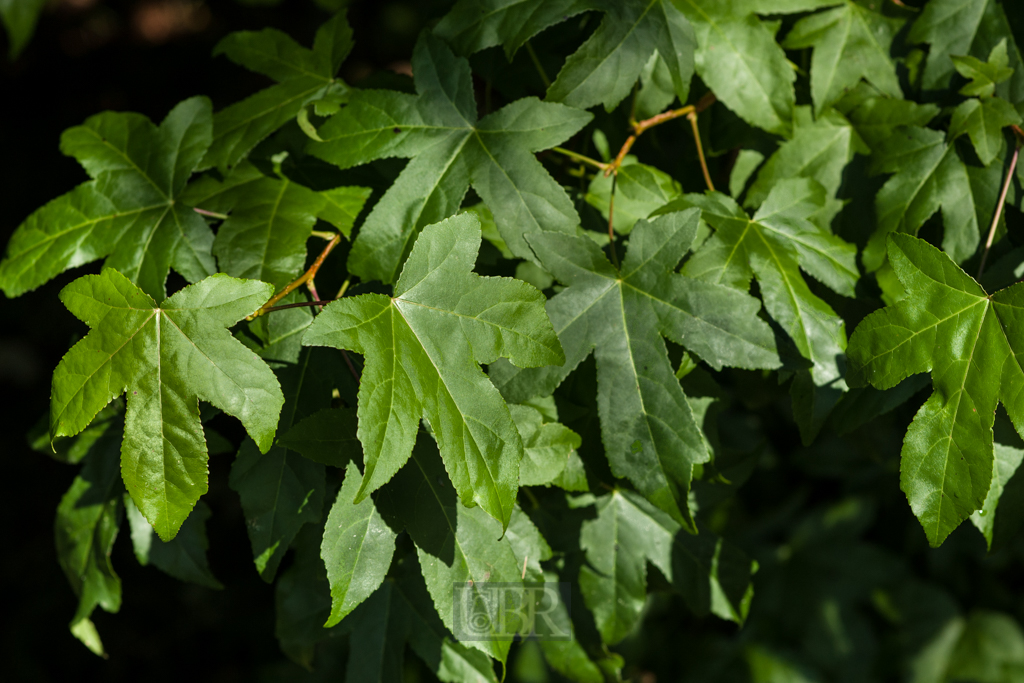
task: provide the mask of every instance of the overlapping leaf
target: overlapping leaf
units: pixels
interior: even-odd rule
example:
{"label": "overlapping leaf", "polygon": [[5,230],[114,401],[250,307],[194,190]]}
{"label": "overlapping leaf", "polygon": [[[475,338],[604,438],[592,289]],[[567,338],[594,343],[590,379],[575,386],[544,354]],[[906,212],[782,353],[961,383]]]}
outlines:
{"label": "overlapping leaf", "polygon": [[653,564],[678,588],[692,609],[700,615],[712,612],[724,619],[744,623],[752,594],[750,561],[737,550],[724,546],[723,541],[706,531],[695,537],[690,535],[665,514],[631,491],[618,490],[597,499],[597,517],[583,523],[579,540],[589,564],[581,568],[579,582],[587,606],[592,611],[603,641],[613,645],[630,633],[640,618],[647,594],[647,562]]}
{"label": "overlapping leaf", "polygon": [[125,496],[125,509],[130,529],[133,548],[139,563],[144,566],[152,565],[171,576],[213,589],[222,589],[223,585],[214,576],[209,566],[207,551],[209,546],[205,526],[212,513],[209,507],[201,501],[196,506],[185,521],[175,538],[167,542],[160,540],[149,523],[138,510],[129,496]]}
{"label": "overlapping leaf", "polygon": [[271,285],[216,275],[187,287],[158,304],[118,272],[107,268],[101,274],[81,277],[63,289],[60,297],[70,311],[93,329],[67,353],[54,372],[51,399],[51,437],[73,435],[84,429],[104,406],[123,393],[128,394],[122,454],[122,475],[131,498],[162,539],[170,541],[207,487],[207,450],[199,417],[199,399],[203,400],[238,418],[263,450],[270,448],[283,399],[277,380],[262,361],[233,338],[225,328],[257,310],[272,294]]}
{"label": "overlapping leaf", "polygon": [[329,627],[335,625],[380,587],[390,566],[395,547],[395,534],[381,518],[372,499],[367,497],[357,504],[353,501],[362,484],[362,478],[356,466],[349,462],[343,484],[326,522],[321,550],[331,588],[332,603],[331,614],[325,625]]}
{"label": "overlapping leaf", "polygon": [[896,232],[915,234],[928,218],[942,208],[944,231],[942,247],[955,261],[960,262],[972,255],[978,247],[980,236],[975,199],[967,169],[952,144],[947,144],[941,132],[919,127],[907,127],[899,130],[875,147],[870,169],[876,173],[893,173],[876,196],[877,228],[863,253],[864,264],[870,270],[876,270],[884,261],[887,235]]}
{"label": "overlapping leaf", "polygon": [[757,317],[758,302],[742,291],[677,275],[674,269],[694,239],[698,223],[697,210],[664,216],[653,222],[639,221],[631,234],[628,252],[621,273],[612,267],[596,245],[588,239],[547,233],[528,238],[545,266],[567,289],[548,301],[547,309],[567,356],[563,365],[520,371],[507,364],[492,364],[490,375],[505,396],[513,401],[551,393],[580,362],[596,349],[602,438],[614,475],[629,478],[642,494],[681,523],[692,525],[687,500],[693,465],[709,460],[708,450],[667,356],[663,336],[687,347],[713,366],[777,367],[779,362],[768,326]]}
{"label": "overlapping leaf", "polygon": [[889,97],[900,98],[902,94],[893,62],[889,56],[892,40],[905,21],[884,16],[875,9],[876,5],[865,6],[852,0],[842,0],[841,6],[808,16],[798,21],[786,36],[783,46],[792,49],[814,47],[811,65],[811,90],[817,115],[833,103],[863,78],[871,83],[881,92]]}
{"label": "overlapping leaf", "polygon": [[408,460],[422,416],[427,419],[437,437],[446,468],[464,504],[480,506],[506,527],[516,495],[523,445],[507,406],[478,366],[504,357],[523,367],[562,363],[564,357],[543,308],[543,295],[525,282],[503,278],[483,278],[471,272],[481,242],[479,222],[472,214],[464,214],[426,228],[419,237],[395,287],[395,297],[372,294],[338,300],[328,305],[307,331],[302,343],[348,349],[363,354],[366,360],[358,395],[359,439],[364,449],[364,477],[357,500],[383,485]]}
{"label": "overlapping leaf", "polygon": [[[253,440],[247,439],[242,443],[232,467],[229,484],[240,496],[256,567],[261,576],[268,582],[274,578],[280,563],[299,530],[304,524],[317,522],[321,517],[325,492],[325,465],[306,458],[278,443],[262,451]],[[302,349],[295,364],[274,364],[285,398],[279,426],[281,432],[288,430],[300,419],[329,406],[331,388],[316,367],[311,349]]]}
{"label": "overlapping leaf", "polygon": [[523,404],[512,404],[510,410],[524,444],[524,457],[520,464],[520,484],[525,486],[548,485],[558,480],[581,444],[580,436],[557,421],[557,412],[552,397]]}
{"label": "overlapping leaf", "polygon": [[506,54],[509,58],[532,36],[550,26],[586,10],[594,8],[595,0],[459,0],[434,29],[435,34],[447,41],[459,55],[469,55],[480,50],[497,45],[503,45]]}
{"label": "overlapping leaf", "polygon": [[338,103],[347,97],[349,87],[335,76],[353,46],[351,30],[343,13],[339,13],[317,30],[312,50],[302,47],[286,34],[274,29],[265,29],[259,32],[245,31],[230,34],[218,43],[213,54],[223,54],[239,65],[268,76],[279,83],[218,112],[214,118],[212,143],[202,162],[203,168],[214,166],[225,172],[245,156],[256,144],[293,118],[310,102],[326,98]]}
{"label": "overlapping leaf", "polygon": [[731,198],[711,191],[705,195],[687,195],[665,207],[664,211],[693,206],[702,208],[702,218],[715,228],[715,234],[702,245],[684,267],[683,274],[706,282],[725,285],[746,292],[752,277],[757,277],[766,310],[790,337],[801,355],[812,363],[810,369],[798,372],[793,385],[794,408],[804,441],[810,441],[835,403],[846,388],[841,365],[846,342],[843,320],[823,301],[811,291],[801,273],[801,269],[840,294],[852,297],[858,277],[854,247],[807,219],[821,210],[825,202],[823,187],[808,178],[778,182],[752,219]]}
{"label": "overlapping leaf", "polygon": [[531,153],[559,144],[589,122],[591,115],[562,105],[524,98],[478,120],[468,61],[456,58],[442,41],[425,33],[415,47],[412,63],[418,95],[387,91],[361,91],[352,95],[348,104],[318,131],[323,141],[310,144],[311,153],[345,169],[383,157],[413,157],[407,166],[369,214],[354,243],[349,260],[349,270],[362,278],[393,282],[420,229],[456,213],[471,183],[492,212],[501,234],[511,252],[522,258],[534,258],[522,236],[544,230],[572,232],[580,221],[569,197]]}
{"label": "overlapping leaf", "polygon": [[[444,466],[429,436],[420,436],[409,462],[382,491],[378,501],[382,512],[395,526],[404,527],[416,545],[420,567],[436,611],[448,629],[453,631],[455,617],[453,587],[459,585],[492,582],[514,585],[521,582],[521,565],[510,541],[515,523],[503,534],[503,526],[490,517],[479,507],[467,508],[459,502],[456,493],[448,484]],[[492,638],[465,642],[466,646],[474,648],[504,662],[509,650],[510,640],[499,638],[498,626],[501,622],[497,613],[498,605],[490,603],[484,635]],[[516,508],[516,518],[523,514]]]}
{"label": "overlapping leaf", "polygon": [[1021,358],[1024,353],[1024,287],[1017,285],[990,295],[954,264],[949,257],[924,241],[896,233],[889,238],[889,260],[908,294],[904,299],[865,318],[852,336],[849,351],[851,385],[870,384],[881,389],[892,387],[911,374],[931,372],[934,392],[916,415],[905,438],[901,456],[901,485],[932,546],[937,545],[974,511],[984,507],[993,477],[993,422],[997,402],[1002,402],[1018,432],[1024,432],[1024,404],[1021,400],[1024,377]]}
{"label": "overlapping leaf", "polygon": [[192,98],[175,106],[158,128],[141,114],[105,112],[62,134],[61,151],[78,159],[93,180],[52,201],[29,216],[12,237],[0,269],[0,286],[10,298],[34,289],[65,270],[106,257],[105,267],[116,268],[155,300],[165,297],[164,284],[171,266],[192,283],[217,271],[210,251],[214,236],[203,219],[177,198],[211,142],[211,107],[207,98]]}
{"label": "overlapping leaf", "polygon": [[1012,103],[1024,101],[1024,66],[1003,7],[997,0],[931,0],[925,6],[911,27],[908,36],[909,43],[929,43],[928,57],[922,75],[922,85],[926,90],[946,89],[954,72],[953,55],[968,55],[984,60],[1002,39],[1008,40],[1009,65],[1014,71],[1013,77],[996,89],[997,94]]}
{"label": "overlapping leaf", "polygon": [[96,439],[88,449],[85,464],[58,506],[54,527],[57,557],[79,601],[75,615],[70,624],[71,632],[96,654],[104,654],[103,646],[95,627],[89,617],[97,605],[109,612],[117,612],[121,604],[121,583],[113,568],[110,555],[124,515],[121,499],[123,489],[119,479],[118,454],[122,433],[119,426]]}

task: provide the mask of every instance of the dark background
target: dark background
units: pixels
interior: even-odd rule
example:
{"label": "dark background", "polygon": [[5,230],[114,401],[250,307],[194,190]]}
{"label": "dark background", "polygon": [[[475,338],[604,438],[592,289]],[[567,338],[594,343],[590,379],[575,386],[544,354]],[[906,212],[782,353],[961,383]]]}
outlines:
{"label": "dark background", "polygon": [[[209,524],[211,567],[222,580],[232,577],[222,592],[182,583],[135,561],[126,527],[115,545],[113,563],[123,582],[123,607],[118,615],[97,611],[92,615],[111,659],[102,660],[85,649],[67,630],[78,603],[57,562],[52,533],[55,507],[79,470],[30,450],[23,435],[48,410],[50,374],[83,326],[63,308],[56,296],[65,284],[87,272],[98,272],[99,263],[64,274],[38,290],[14,300],[3,300],[0,318],[0,460],[4,493],[0,496],[3,558],[0,574],[0,680],[138,680],[254,680],[254,673],[282,659],[274,634],[273,587],[262,582],[254,568],[237,495],[226,487],[232,455],[211,456],[210,493],[204,497],[215,513]],[[32,41],[16,62],[9,61],[6,35],[0,34],[0,246],[32,211],[88,178],[77,163],[59,152],[60,132],[105,109],[141,112],[157,122],[178,102],[193,95],[208,95],[217,110],[270,84],[269,80],[210,54],[218,40],[231,31],[276,26],[309,47],[317,27],[331,15],[311,0],[285,0],[274,6],[253,6],[230,0],[55,0],[45,10]],[[358,41],[341,74],[351,83],[379,68],[400,68],[424,23],[443,14],[447,1],[355,0],[347,10]]]}

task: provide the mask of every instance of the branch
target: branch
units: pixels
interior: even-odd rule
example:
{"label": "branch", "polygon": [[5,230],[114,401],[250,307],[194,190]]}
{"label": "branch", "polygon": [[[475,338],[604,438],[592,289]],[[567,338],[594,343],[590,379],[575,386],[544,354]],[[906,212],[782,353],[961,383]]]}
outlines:
{"label": "branch", "polygon": [[1011,181],[1018,161],[1020,149],[1020,145],[1016,144],[1009,168],[1006,175],[993,219],[990,228],[982,255],[978,271],[977,278],[980,279],[983,274],[989,252],[993,243],[996,230],[1002,211]]}
{"label": "branch", "polygon": [[[279,310],[287,306],[275,307],[276,303],[281,300],[294,290],[313,279],[329,254],[340,241],[341,235],[335,234],[311,266],[302,276],[290,283],[246,320],[251,320],[272,309]],[[286,307],[293,307],[301,304],[291,304]],[[315,302],[315,304],[325,303],[327,302]]]}

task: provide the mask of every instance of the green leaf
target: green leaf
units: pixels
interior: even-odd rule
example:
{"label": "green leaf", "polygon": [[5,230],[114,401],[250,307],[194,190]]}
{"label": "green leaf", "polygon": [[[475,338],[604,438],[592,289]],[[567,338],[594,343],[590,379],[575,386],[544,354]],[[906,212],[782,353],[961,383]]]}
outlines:
{"label": "green leaf", "polygon": [[939,106],[932,104],[921,104],[908,100],[879,97],[872,93],[847,112],[847,116],[859,135],[873,151],[889,138],[900,126],[911,126],[924,127],[940,112]]}
{"label": "green leaf", "polygon": [[909,43],[929,43],[929,51],[922,78],[922,86],[929,90],[944,89],[948,86],[955,67],[952,57],[956,55],[969,55],[982,59],[989,57],[1000,42],[1006,39],[1008,50],[1008,65],[1014,72],[1011,79],[996,89],[997,94],[1013,103],[1024,101],[1024,66],[1003,7],[994,0],[930,0],[909,30],[908,39]]}
{"label": "green leaf", "polygon": [[101,275],[85,275],[62,289],[61,299],[71,312],[93,329],[66,354],[54,372],[51,399],[51,437],[74,435],[83,430],[101,409],[124,392],[128,398],[122,451],[122,474],[131,497],[163,541],[172,539],[201,495],[207,491],[207,451],[199,416],[199,398],[238,418],[263,450],[271,445],[283,399],[277,380],[262,361],[229,335],[226,328],[259,309],[272,293],[270,285],[216,275],[181,290],[158,305],[119,272],[105,268]]}
{"label": "green leaf", "polygon": [[858,133],[842,115],[831,108],[812,122],[808,108],[798,107],[793,138],[783,143],[761,168],[749,190],[743,205],[749,208],[757,208],[763,203],[777,183],[783,180],[797,178],[810,178],[822,185],[829,201],[833,202],[842,181],[842,173],[856,153],[867,154],[869,150],[861,139]]}
{"label": "green leaf", "polygon": [[1023,121],[1019,113],[1006,101],[996,97],[990,97],[982,100],[970,99],[960,104],[953,113],[949,128],[948,136],[951,141],[964,133],[968,134],[982,164],[987,166],[1000,155],[1004,147],[1004,128],[1012,124],[1019,124]]}
{"label": "green leaf", "polygon": [[520,47],[536,34],[548,27],[591,8],[592,3],[588,0],[459,0],[435,27],[434,33],[448,42],[458,55],[469,55],[482,49],[503,44],[506,56],[510,59]]}
{"label": "green leaf", "polygon": [[548,230],[574,232],[580,220],[568,196],[532,154],[561,143],[588,123],[592,115],[564,106],[525,97],[478,120],[468,61],[456,58],[440,40],[424,33],[415,47],[412,63],[418,95],[374,90],[355,92],[347,105],[318,131],[324,142],[310,142],[309,152],[344,169],[384,157],[413,157],[407,166],[369,214],[354,243],[349,259],[349,270],[361,278],[393,282],[420,229],[456,213],[471,183],[493,214],[502,236],[512,253],[521,258],[536,260],[523,235]]}
{"label": "green leaf", "polygon": [[0,286],[10,298],[36,288],[65,270],[106,257],[105,267],[117,269],[154,299],[165,297],[165,282],[171,266],[192,283],[217,272],[210,250],[214,235],[200,216],[176,200],[211,141],[211,106],[207,98],[196,97],[178,104],[158,127],[140,114],[106,112],[89,118],[83,125],[66,130],[61,139],[61,150],[77,159],[93,179],[42,207],[26,219],[12,237],[0,269]]}
{"label": "green leaf", "polygon": [[579,49],[567,58],[563,67],[547,92],[546,99],[581,108],[602,104],[608,112],[614,109],[629,93],[655,50],[662,57],[670,73],[676,94],[682,102],[686,101],[694,68],[694,51],[696,44],[693,29],[674,0],[606,0],[596,4],[606,12],[597,29]]}
{"label": "green leaf", "polygon": [[[614,229],[621,234],[629,234],[637,220],[647,218],[655,211],[682,194],[682,189],[679,183],[666,173],[654,167],[638,163],[634,156],[628,154],[617,174],[615,182],[615,198],[613,220]],[[599,210],[604,217],[608,218],[613,178],[597,173],[591,182],[585,200]]]}
{"label": "green leaf", "polygon": [[357,465],[349,462],[343,484],[326,522],[321,549],[331,587],[332,610],[324,627],[332,627],[379,588],[390,566],[395,547],[395,534],[381,518],[372,499],[368,497],[357,503],[352,502],[363,483]]}
{"label": "green leaf", "polygon": [[840,363],[846,346],[844,322],[829,306],[811,291],[801,273],[801,269],[840,294],[852,297],[858,277],[855,248],[808,219],[821,210],[825,200],[823,188],[813,180],[798,179],[778,182],[752,219],[732,199],[712,191],[704,195],[688,195],[666,207],[663,211],[694,206],[702,208],[702,218],[715,228],[715,234],[702,245],[684,267],[683,274],[711,283],[720,284],[746,291],[753,276],[757,278],[767,312],[791,338],[800,354],[812,363],[811,368],[799,372],[793,386],[794,408],[804,442],[811,441],[830,410],[846,388]]}
{"label": "green leaf", "polygon": [[[538,407],[527,404],[514,404],[508,407],[524,444],[524,457],[520,465],[520,486],[547,485],[555,481],[565,469],[570,458],[581,445],[580,436],[557,421],[557,411],[553,420],[547,418]],[[547,402],[554,410],[554,401],[549,398]]]}
{"label": "green leaf", "polygon": [[960,94],[985,98],[990,97],[994,94],[996,85],[1009,79],[1013,74],[1013,69],[1008,66],[1009,61],[1006,38],[1003,38],[991,51],[987,63],[969,55],[963,56],[950,55],[957,71],[971,82],[960,89]]}
{"label": "green leaf", "polygon": [[326,200],[316,193],[286,179],[264,178],[248,185],[245,193],[241,193],[229,217],[221,224],[213,245],[213,252],[222,271],[233,276],[270,282],[277,290],[283,288],[303,270],[307,254],[306,243],[316,221],[316,216],[326,207]]}
{"label": "green leaf", "polygon": [[125,495],[125,509],[129,524],[134,552],[140,564],[144,566],[151,564],[171,576],[213,589],[222,589],[223,585],[215,578],[210,569],[206,553],[209,546],[205,526],[212,513],[207,505],[200,500],[183,524],[178,534],[171,541],[165,542],[156,537],[152,527],[135,505],[131,498]]}
{"label": "green leaf", "polygon": [[506,405],[477,364],[492,363],[502,356],[524,368],[563,362],[564,356],[542,306],[544,295],[522,281],[505,278],[483,278],[472,272],[481,241],[479,221],[472,214],[463,214],[423,229],[395,287],[395,297],[371,294],[337,300],[327,306],[303,337],[303,344],[347,349],[363,354],[366,360],[358,395],[359,438],[364,450],[364,478],[357,501],[387,482],[409,458],[421,416],[426,418],[438,440],[445,466],[464,504],[479,505],[505,527],[510,518],[518,484],[523,445]]}
{"label": "green leaf", "polygon": [[214,118],[213,141],[202,162],[202,168],[217,167],[224,174],[250,152],[255,145],[293,118],[309,103],[327,97],[342,101],[348,96],[348,86],[334,76],[353,46],[352,33],[344,13],[338,13],[317,30],[312,51],[300,46],[285,34],[274,29],[235,32],[222,39],[214,49],[214,55],[223,54],[237,64],[270,77],[279,83],[218,112]]}
{"label": "green leaf", "polygon": [[320,192],[320,196],[325,200],[326,204],[317,215],[335,227],[347,238],[351,238],[351,231],[356,219],[371,194],[371,188],[355,187],[340,187]]}
{"label": "green leaf", "polygon": [[676,0],[679,8],[693,26],[698,46],[695,56],[696,72],[722,103],[747,122],[770,132],[785,136],[791,132],[795,97],[793,86],[795,75],[781,47],[775,42],[772,31],[753,14],[732,13],[727,3],[708,3],[697,0]]}
{"label": "green leaf", "polygon": [[993,445],[992,428],[997,402],[1002,402],[1018,432],[1024,432],[1024,405],[1020,400],[1024,377],[1019,358],[1021,333],[1019,308],[1024,307],[1024,287],[1018,285],[990,295],[953,263],[948,256],[924,241],[896,233],[890,237],[889,260],[908,293],[904,299],[866,317],[855,330],[849,349],[850,369],[848,378],[852,385],[870,384],[881,389],[892,387],[911,374],[931,372],[934,392],[915,416],[904,441],[901,457],[901,485],[932,546],[936,546],[974,511],[983,508],[993,477]]}
{"label": "green leaf", "polygon": [[841,6],[806,17],[797,22],[786,36],[783,45],[786,49],[814,48],[811,64],[811,89],[816,114],[820,114],[863,78],[888,97],[901,98],[902,94],[894,65],[889,56],[893,39],[903,24],[903,20],[886,17],[874,10],[875,4],[866,7],[851,0],[846,0]]}
{"label": "green leaf", "polygon": [[[503,526],[478,507],[467,508],[459,502],[455,491],[448,486],[445,468],[429,438],[422,435],[413,450],[409,465],[401,469],[382,491],[377,503],[385,517],[397,520],[392,526],[403,526],[415,543],[421,570],[436,611],[449,631],[454,628],[453,587],[457,584],[494,582],[514,585],[521,582],[521,570],[507,533],[503,535]],[[510,640],[494,638],[486,640],[466,641],[465,645],[476,649],[504,662],[509,650]],[[495,604],[487,604],[490,634],[499,622]]]}
{"label": "green leaf", "polygon": [[896,232],[914,234],[941,207],[945,227],[942,248],[958,263],[975,254],[980,240],[975,201],[966,167],[951,144],[946,145],[942,132],[918,127],[907,127],[894,134],[876,147],[871,168],[874,173],[894,173],[876,195],[877,227],[863,253],[863,261],[869,271],[877,270],[884,261],[887,235]]}
{"label": "green leaf", "polygon": [[110,556],[122,519],[122,487],[120,483],[118,450],[121,439],[121,428],[116,428],[99,437],[90,448],[83,468],[61,500],[54,525],[57,557],[79,601],[76,613],[70,624],[71,631],[96,654],[104,655],[103,646],[89,617],[97,605],[109,612],[117,612],[121,604],[121,583],[113,568]]}
{"label": "green leaf", "polygon": [[981,510],[976,511],[971,514],[971,521],[985,537],[988,548],[992,550],[997,517],[1000,513],[999,506],[1000,500],[1008,483],[1017,471],[1024,460],[1024,449],[1017,448],[994,442],[994,454],[995,464],[991,485]]}
{"label": "green leaf", "polygon": [[277,445],[290,449],[315,462],[344,469],[347,464],[360,455],[360,446],[356,436],[357,424],[356,415],[349,409],[323,409],[308,416],[292,426],[277,441]]}
{"label": "green leaf", "polygon": [[34,32],[36,24],[41,13],[47,3],[47,0],[0,0],[0,18],[7,32],[9,45],[9,57],[12,62],[17,58],[28,43]]}
{"label": "green leaf", "polygon": [[[264,581],[272,581],[288,547],[303,524],[318,522],[321,516],[325,492],[325,470],[323,465],[303,457],[276,443],[262,454],[253,441],[247,439],[242,443],[232,467],[229,482],[231,488],[239,493],[257,569]],[[300,419],[329,406],[331,391],[317,369],[311,349],[303,349],[296,364],[287,364],[276,369],[285,398],[279,426],[282,431],[288,430]]]}
{"label": "green leaf", "polygon": [[699,212],[688,211],[636,223],[621,273],[615,270],[591,240],[546,233],[528,238],[550,272],[567,288],[548,302],[547,309],[567,356],[564,365],[519,371],[507,364],[491,365],[491,378],[509,400],[517,402],[533,396],[550,394],[595,347],[598,370],[598,403],[604,447],[614,475],[629,478],[649,500],[681,523],[692,525],[687,499],[694,464],[706,462],[710,455],[668,358],[662,336],[684,345],[717,369],[724,366],[773,368],[780,364],[768,326],[757,317],[758,302],[744,292],[678,275],[673,271],[695,238]]}
{"label": "green leaf", "polygon": [[[631,632],[638,621],[646,600],[647,587],[646,566],[649,562],[658,568],[682,593],[688,604],[700,614],[706,614],[709,608],[722,618],[743,624],[752,589],[749,584],[752,563],[737,551],[722,552],[722,541],[707,532],[696,538],[690,536],[674,521],[632,492],[618,490],[597,499],[597,517],[582,523],[580,542],[588,563],[580,569],[579,584],[588,608],[592,611],[602,638],[606,644],[615,644]],[[732,572],[739,572],[740,580],[731,584],[724,580]]]}

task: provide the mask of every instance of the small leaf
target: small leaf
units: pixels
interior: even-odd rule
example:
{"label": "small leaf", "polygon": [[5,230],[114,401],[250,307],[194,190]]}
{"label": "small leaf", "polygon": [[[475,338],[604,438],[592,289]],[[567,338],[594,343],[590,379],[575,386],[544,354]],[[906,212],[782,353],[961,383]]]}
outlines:
{"label": "small leaf", "polygon": [[[581,445],[580,436],[560,423],[546,420],[540,410],[528,404],[514,404],[509,407],[524,445],[524,457],[520,465],[520,486],[547,485],[555,481],[566,467],[570,458]],[[553,399],[550,406],[554,408]]]}
{"label": "small leaf", "polygon": [[954,65],[959,74],[972,81],[959,90],[960,94],[985,98],[990,97],[994,94],[996,85],[1009,79],[1013,74],[1013,69],[1008,66],[1009,60],[1007,49],[1007,39],[1003,38],[992,50],[986,63],[970,55],[962,56],[950,55]]}
{"label": "small leaf", "polygon": [[82,431],[102,408],[122,393],[127,393],[124,442],[122,450],[122,474],[132,499],[163,540],[172,539],[207,486],[207,452],[199,416],[199,398],[238,418],[264,451],[271,445],[283,399],[277,380],[262,361],[229,335],[226,328],[257,310],[273,291],[268,284],[214,275],[167,298],[160,306],[117,271],[105,268],[101,275],[85,275],[61,290],[61,299],[70,311],[94,330],[68,352],[54,371],[51,402],[51,436],[70,436]]}
{"label": "small leaf", "polygon": [[132,542],[136,557],[143,566],[151,564],[167,574],[183,581],[189,581],[212,589],[223,589],[223,585],[212,575],[206,554],[209,546],[205,525],[212,513],[207,505],[200,500],[183,524],[178,534],[168,543],[157,538],[152,527],[135,505],[131,498],[125,495],[125,508],[130,527]]}
{"label": "small leaf", "polygon": [[960,104],[953,113],[949,128],[948,136],[951,141],[964,133],[968,134],[982,164],[988,167],[1003,150],[1005,143],[1003,129],[1013,124],[1020,124],[1022,120],[1020,115],[1007,101],[994,97],[981,100],[970,99]]}
{"label": "small leaf", "polygon": [[18,57],[33,35],[37,21],[48,0],[0,0],[0,17],[8,34],[9,52],[9,58],[13,61]]}

